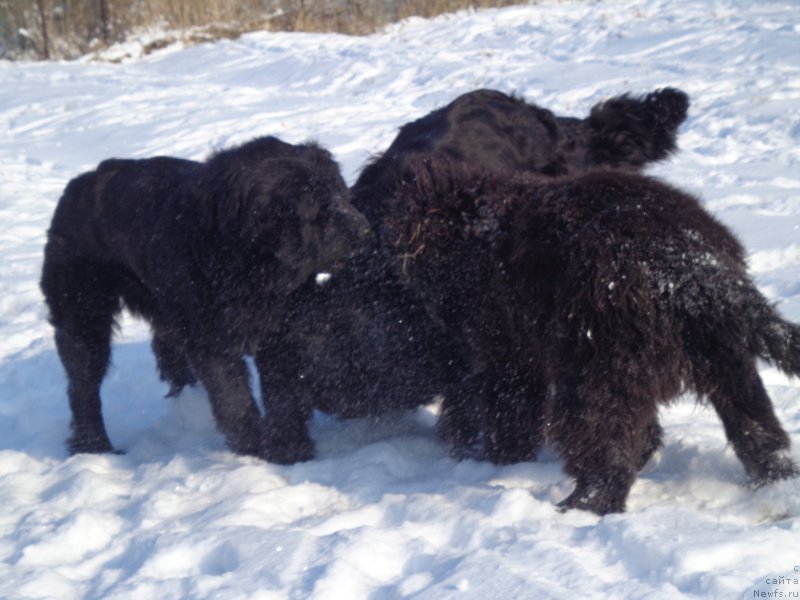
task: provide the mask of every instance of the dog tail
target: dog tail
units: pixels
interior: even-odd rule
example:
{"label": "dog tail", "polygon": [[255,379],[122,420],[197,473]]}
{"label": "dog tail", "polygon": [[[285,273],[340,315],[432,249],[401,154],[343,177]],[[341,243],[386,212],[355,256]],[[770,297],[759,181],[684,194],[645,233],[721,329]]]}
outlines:
{"label": "dog tail", "polygon": [[668,131],[675,131],[686,119],[690,103],[689,96],[680,89],[667,87],[657,90],[646,95],[642,100],[646,113],[652,123]]}
{"label": "dog tail", "polygon": [[[723,344],[727,338],[729,347],[740,347],[744,345],[751,354],[759,357],[790,376],[800,376],[800,326],[783,318],[776,309],[758,290],[750,278],[742,271],[732,271],[723,267],[719,267],[705,273],[700,281],[706,292],[699,294],[706,309],[699,310],[704,314],[700,318],[706,339]],[[686,300],[683,308],[697,314],[697,301]],[[686,294],[690,299],[694,294]]]}
{"label": "dog tail", "polygon": [[784,320],[759,292],[753,288],[753,293],[759,297],[750,303],[749,319],[748,344],[753,352],[788,375],[800,376],[800,325]]}
{"label": "dog tail", "polygon": [[607,166],[638,169],[651,162],[663,160],[677,150],[677,130],[686,118],[690,103],[688,95],[680,89],[666,87],[638,97],[625,94],[597,104],[592,108],[587,121],[590,132],[590,160],[596,166]]}

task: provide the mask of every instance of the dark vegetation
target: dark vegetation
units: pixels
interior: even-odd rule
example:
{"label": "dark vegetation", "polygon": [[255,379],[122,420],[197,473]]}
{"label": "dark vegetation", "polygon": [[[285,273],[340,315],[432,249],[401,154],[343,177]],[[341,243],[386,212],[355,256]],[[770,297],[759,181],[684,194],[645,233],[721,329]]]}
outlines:
{"label": "dark vegetation", "polygon": [[160,48],[179,39],[190,44],[222,38],[234,38],[244,33],[257,30],[335,32],[350,34],[372,33],[387,24],[411,16],[429,17],[462,9],[505,6],[524,2],[517,0],[168,0],[0,0],[0,58],[70,59],[136,36],[148,30],[171,31],[148,45],[145,52]]}

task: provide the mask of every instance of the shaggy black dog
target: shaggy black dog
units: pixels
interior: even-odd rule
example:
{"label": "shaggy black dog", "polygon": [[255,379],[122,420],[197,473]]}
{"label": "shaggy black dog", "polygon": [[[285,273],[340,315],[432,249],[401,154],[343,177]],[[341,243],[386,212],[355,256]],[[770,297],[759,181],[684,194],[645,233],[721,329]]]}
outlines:
{"label": "shaggy black dog", "polygon": [[[413,408],[439,394],[457,399],[474,384],[465,365],[457,360],[452,343],[440,325],[429,318],[413,294],[400,283],[385,263],[380,247],[357,258],[323,288],[308,282],[293,304],[299,308],[281,334],[303,353],[272,365],[295,373],[304,364],[303,378],[273,377],[286,382],[296,400],[294,413],[283,411],[276,415],[290,427],[306,418],[316,409],[346,417],[377,416],[392,410]],[[392,191],[395,176],[413,151],[438,149],[462,161],[497,170],[526,170],[552,175],[584,171],[599,166],[635,170],[674,151],[677,127],[685,120],[689,100],[683,92],[668,88],[639,97],[620,96],[595,106],[587,119],[557,117],[550,111],[493,90],[479,90],[460,96],[453,103],[401,128],[396,139],[382,156],[366,167],[353,188],[354,201],[376,229]],[[475,433],[459,410],[445,410],[439,424],[440,433],[461,453],[466,452]]]}
{"label": "shaggy black dog", "polygon": [[[576,479],[576,489],[561,506],[591,510],[599,514],[621,511],[637,472],[662,442],[657,410],[687,389],[708,400],[716,410],[739,459],[755,485],[797,475],[797,469],[788,456],[789,440],[777,419],[756,368],[758,356],[790,374],[800,375],[800,327],[783,320],[756,289],[746,271],[741,245],[727,229],[703,210],[695,198],[652,179],[614,171],[553,180],[526,176],[486,175],[439,156],[430,156],[412,165],[386,219],[384,236],[394,243],[392,257],[398,274],[419,294],[434,317],[458,340],[478,380],[473,401],[482,420],[487,454],[496,463],[534,458],[541,443],[552,443],[564,458],[566,472]],[[469,401],[461,400],[461,410],[469,408]]]}
{"label": "shaggy black dog", "polygon": [[[639,97],[619,96],[595,106],[587,119],[557,117],[550,111],[494,90],[478,90],[458,97],[450,104],[404,126],[385,153],[365,168],[353,188],[353,202],[377,228],[397,174],[412,153],[436,149],[461,160],[491,169],[531,171],[551,175],[582,172],[597,166],[636,170],[650,162],[664,159],[676,149],[676,129],[684,121],[690,100],[682,91],[668,88]],[[453,360],[447,337],[437,324],[430,321],[415,298],[396,279],[379,252],[357,258],[323,290],[307,285],[307,296],[316,296],[313,302],[299,301],[295,305],[306,307],[288,334],[309,350],[302,362],[319,366],[295,385],[304,386],[313,397],[317,408],[343,416],[379,415],[391,409],[414,407],[438,394],[454,395],[464,384],[465,369]],[[451,435],[466,434],[457,428]]]}
{"label": "shaggy black dog", "polygon": [[403,126],[389,148],[364,169],[353,188],[355,206],[376,226],[381,221],[385,202],[390,197],[395,174],[402,170],[408,158],[416,153],[439,152],[453,158],[488,170],[533,172],[551,176],[583,173],[597,167],[637,171],[648,164],[665,159],[677,149],[676,139],[678,127],[685,121],[690,100],[683,91],[666,87],[640,97],[621,95],[595,105],[587,118],[559,117],[549,110],[495,90],[482,89],[463,94],[447,105]]}
{"label": "shaggy black dog", "polygon": [[[392,410],[413,408],[439,394],[454,398],[463,396],[461,389],[472,384],[465,365],[453,359],[452,343],[440,326],[429,318],[412,293],[400,284],[384,263],[384,254],[378,246],[368,248],[322,287],[310,280],[293,293],[280,333],[263,342],[282,358],[263,365],[262,376],[277,384],[270,387],[271,400],[282,408],[270,413],[270,427],[294,434],[284,436],[284,456],[309,457],[311,444],[306,423],[314,409],[344,417],[380,416]],[[364,170],[354,188],[359,203],[369,215],[391,197],[391,187],[387,182],[407,154],[417,149],[421,139],[441,146],[463,160],[502,169],[524,169],[547,172],[582,171],[602,163],[634,169],[649,161],[665,158],[675,147],[675,131],[686,115],[688,100],[683,92],[666,88],[641,98],[619,97],[595,107],[589,119],[558,118],[548,111],[495,91],[483,90],[464,95],[449,106],[404,127],[386,154]],[[192,381],[179,352],[156,336],[153,343],[162,373],[173,385],[171,394]],[[444,415],[440,423],[441,434],[461,449],[469,445],[458,441],[475,437],[458,410]],[[280,350],[287,346],[294,348],[292,353]],[[285,397],[286,401],[274,401],[275,396]]]}
{"label": "shaggy black dog", "polygon": [[[353,203],[366,215],[376,231],[391,198],[396,178],[410,155],[421,150],[438,150],[459,160],[488,169],[529,171],[550,175],[584,172],[596,167],[636,170],[651,162],[664,159],[676,148],[676,130],[685,119],[689,101],[684,92],[666,87],[641,97],[619,96],[595,106],[587,119],[556,117],[552,112],[494,90],[478,90],[460,96],[450,104],[402,127],[397,137],[384,154],[366,167],[353,187]],[[314,407],[343,416],[381,415],[389,410],[415,407],[438,394],[459,398],[472,384],[466,366],[455,360],[450,340],[438,324],[429,319],[416,298],[397,280],[379,250],[354,259],[340,276],[333,279],[325,291],[309,286],[307,292],[318,297],[313,303],[297,302],[311,308],[299,315],[286,335],[298,339],[297,346],[309,350],[301,361],[318,366],[295,385],[306,390],[295,395],[313,398]],[[466,451],[474,434],[458,411],[445,411],[440,419],[439,432],[461,452]]]}
{"label": "shaggy black dog", "polygon": [[372,255],[353,259],[324,285],[309,282],[294,294],[292,315],[286,319],[280,338],[290,341],[290,345],[300,350],[294,357],[285,357],[270,367],[295,372],[301,368],[302,378],[282,377],[296,399],[294,416],[282,411],[276,418],[288,420],[308,419],[314,409],[345,418],[368,417],[376,418],[395,411],[411,409],[432,401],[437,394],[449,394],[452,387],[460,383],[464,371],[449,361],[450,351],[445,333],[419,306],[416,313],[407,309],[416,299],[396,282],[383,280],[384,265],[379,250],[371,245],[368,250]]}
{"label": "shaggy black dog", "polygon": [[102,418],[99,389],[109,361],[112,329],[122,305],[151,322],[161,375],[177,389],[198,377],[207,389],[216,421],[230,448],[237,453],[256,455],[275,462],[291,462],[311,456],[311,441],[307,438],[294,439],[296,429],[271,426],[272,419],[262,419],[251,392],[244,354],[253,354],[261,377],[267,413],[280,413],[293,399],[284,394],[271,394],[272,387],[283,389],[282,382],[270,381],[271,365],[296,352],[294,348],[276,343],[294,293],[319,271],[334,271],[363,247],[370,234],[366,220],[350,205],[348,191],[330,154],[314,144],[292,146],[270,136],[218,153],[203,164],[169,158],[105,161],[94,170],[69,182],[56,209],[48,235],[41,285],[55,330],[56,345],[68,378],[73,431],[68,443],[70,453],[112,451]]}

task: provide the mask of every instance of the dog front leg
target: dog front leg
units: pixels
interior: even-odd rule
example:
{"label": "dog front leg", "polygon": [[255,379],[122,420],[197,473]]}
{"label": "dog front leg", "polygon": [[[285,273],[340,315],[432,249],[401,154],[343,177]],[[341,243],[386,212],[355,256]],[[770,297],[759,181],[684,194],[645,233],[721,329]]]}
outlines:
{"label": "dog front leg", "polygon": [[218,429],[223,434],[230,449],[238,454],[258,456],[270,460],[264,453],[264,430],[263,421],[252,394],[247,366],[243,359],[238,356],[214,355],[201,352],[191,352],[190,357],[197,374],[207,391]]}
{"label": "dog front leg", "polygon": [[437,425],[437,434],[450,446],[450,455],[457,459],[472,458],[479,453],[476,449],[479,443],[485,421],[485,397],[486,391],[483,379],[480,374],[466,376],[462,381],[457,384],[449,386],[444,397]]}
{"label": "dog front leg", "polygon": [[545,393],[541,381],[531,373],[508,367],[504,372],[498,372],[492,369],[482,375],[482,399],[484,406],[484,444],[486,454],[490,461],[496,464],[509,464],[517,462],[536,460],[540,444],[540,438],[545,408]]}
{"label": "dog front leg", "polygon": [[314,455],[314,445],[310,436],[308,424],[311,415],[313,402],[304,380],[300,360],[296,352],[282,348],[278,350],[264,347],[258,351],[255,358],[260,380],[266,416],[266,439],[264,451],[268,461],[284,464],[291,464],[312,459]]}
{"label": "dog front leg", "polygon": [[165,397],[177,397],[184,387],[194,385],[197,381],[195,374],[187,356],[184,343],[176,337],[165,333],[163,329],[154,326],[151,346],[155,357],[160,378],[171,386]]}

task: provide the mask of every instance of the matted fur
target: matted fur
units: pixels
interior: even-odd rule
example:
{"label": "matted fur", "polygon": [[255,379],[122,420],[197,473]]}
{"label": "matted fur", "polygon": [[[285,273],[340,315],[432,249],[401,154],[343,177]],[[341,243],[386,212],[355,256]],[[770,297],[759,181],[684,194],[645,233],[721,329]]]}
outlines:
{"label": "matted fur", "polygon": [[[314,408],[344,417],[375,416],[392,410],[412,408],[432,399],[436,393],[459,398],[473,383],[464,364],[455,359],[451,341],[439,324],[429,318],[419,301],[400,283],[385,262],[380,246],[354,259],[323,288],[309,283],[297,292],[296,306],[300,306],[282,332],[302,353],[271,365],[294,372],[305,364],[304,378],[279,377],[295,400],[296,411],[284,410],[275,416],[289,427],[306,419]],[[533,171],[550,175],[583,171],[602,165],[635,170],[676,150],[676,130],[685,118],[689,100],[683,92],[668,88],[639,97],[619,96],[594,107],[588,119],[557,117],[550,111],[494,90],[479,90],[462,95],[447,106],[404,126],[387,151],[364,169],[353,188],[353,201],[377,229],[385,204],[391,200],[396,175],[412,152],[437,148],[462,161],[490,169]],[[455,421],[455,414],[442,420],[441,431],[450,440],[469,437],[466,426]]]}
{"label": "matted fur", "polygon": [[202,164],[165,157],[139,160],[111,159],[68,183],[55,211],[46,243],[41,286],[50,311],[58,352],[67,373],[73,432],[68,441],[70,453],[112,451],[103,422],[99,389],[109,361],[112,327],[123,305],[150,322],[154,335],[153,345],[161,374],[176,390],[198,378],[207,389],[217,424],[232,451],[278,462],[291,462],[310,457],[312,450],[305,428],[273,427],[271,418],[262,419],[253,398],[243,354],[253,354],[261,377],[268,414],[278,414],[295,400],[285,394],[271,394],[283,384],[269,379],[271,364],[297,352],[289,345],[276,343],[297,291],[319,271],[335,271],[362,248],[370,234],[366,220],[349,204],[349,193],[329,152],[313,144],[291,145],[269,136],[218,153]]}
{"label": "matted fur", "polygon": [[397,274],[420,296],[433,317],[447,328],[474,373],[474,397],[451,399],[444,412],[470,429],[477,418],[490,460],[501,463],[534,458],[542,443],[552,443],[564,459],[566,472],[576,479],[576,489],[561,505],[602,513],[621,511],[637,472],[662,442],[657,409],[689,389],[714,406],[736,453],[755,485],[798,474],[788,455],[789,440],[776,417],[755,365],[759,356],[789,374],[800,375],[800,326],[784,321],[757,290],[747,274],[741,244],[691,196],[651,178],[617,172],[602,172],[554,180],[525,176],[487,174],[437,155],[413,161],[384,222],[384,237],[393,242],[391,255]]}
{"label": "matted fur", "polygon": [[[488,169],[525,170],[551,175],[583,171],[602,165],[635,170],[649,162],[661,160],[676,149],[676,131],[685,118],[689,100],[682,91],[668,88],[637,97],[622,95],[595,106],[587,119],[557,117],[550,111],[494,90],[479,90],[457,97],[452,103],[402,127],[387,151],[364,169],[353,188],[354,202],[377,229],[386,203],[390,201],[397,172],[403,168],[407,156],[416,151],[438,149],[462,161]],[[304,293],[314,299],[286,330],[286,336],[299,340],[297,346],[307,349],[303,362],[316,365],[295,388],[315,408],[342,416],[378,415],[393,409],[414,407],[438,394],[457,396],[462,388],[471,385],[465,366],[454,359],[450,341],[438,324],[428,318],[420,303],[385,266],[381,250],[366,254],[350,262],[347,268],[323,289],[308,285]],[[462,435],[465,428],[457,426],[447,435],[452,438]]]}

